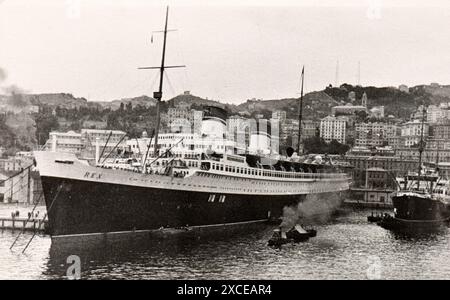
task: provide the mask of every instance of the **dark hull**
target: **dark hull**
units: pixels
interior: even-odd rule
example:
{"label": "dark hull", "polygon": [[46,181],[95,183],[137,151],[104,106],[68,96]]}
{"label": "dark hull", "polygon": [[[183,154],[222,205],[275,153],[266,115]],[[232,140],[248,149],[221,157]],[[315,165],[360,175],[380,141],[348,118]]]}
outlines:
{"label": "dark hull", "polygon": [[434,231],[443,229],[447,227],[449,223],[449,219],[444,219],[428,221],[420,220],[408,220],[400,219],[392,217],[384,217],[381,221],[377,222],[378,225],[386,229],[394,231],[404,232],[408,233],[409,232],[416,233]]}
{"label": "dark hull", "polygon": [[377,224],[385,229],[409,232],[430,231],[442,229],[448,225],[450,218],[450,206],[440,201],[425,197],[410,195],[392,196],[393,205],[396,213],[394,217],[388,216],[381,219]]}
{"label": "dark hull", "polygon": [[416,221],[437,221],[449,218],[450,216],[450,206],[440,201],[429,198],[412,195],[403,195],[401,196],[393,196],[392,199],[394,208],[396,211],[396,218],[407,220]]}
{"label": "dark hull", "polygon": [[214,202],[209,202],[211,193],[172,190],[93,182],[42,176],[42,182],[49,218],[49,233],[53,236],[142,231],[166,228],[178,228],[187,226],[190,228],[214,225],[261,221],[280,218],[285,206],[295,205],[305,197],[298,195],[281,196],[225,194],[225,202],[220,202],[217,194]]}

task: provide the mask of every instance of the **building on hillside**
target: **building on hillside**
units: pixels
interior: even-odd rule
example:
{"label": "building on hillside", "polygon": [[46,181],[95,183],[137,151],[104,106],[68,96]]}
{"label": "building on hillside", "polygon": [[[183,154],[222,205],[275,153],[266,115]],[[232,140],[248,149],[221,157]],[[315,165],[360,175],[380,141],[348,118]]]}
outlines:
{"label": "building on hillside", "polygon": [[[420,137],[422,132],[422,124],[421,120],[416,119],[411,121],[404,123],[400,125],[401,131],[401,136],[406,136],[410,137],[412,136],[416,136]],[[429,131],[429,124],[426,122],[424,122],[423,127],[423,136],[427,138]]]}
{"label": "building on hillside", "polygon": [[440,86],[440,84],[435,82],[431,82],[433,83],[430,83],[430,86],[434,88],[439,88]]}
{"label": "building on hillside", "polygon": [[181,119],[193,120],[192,119],[190,105],[184,101],[180,101],[175,107],[169,107],[167,112],[168,122],[170,124],[176,120]]}
{"label": "building on hillside", "polygon": [[434,124],[433,123],[430,127],[430,136],[431,136],[436,139],[446,139],[450,140],[450,120],[447,120],[447,121]]}
{"label": "building on hillside", "polygon": [[230,116],[226,121],[227,125],[227,138],[236,141],[237,145],[242,148],[248,148],[250,141],[250,120],[246,118],[242,117],[238,115]]}
{"label": "building on hillside", "polygon": [[367,113],[367,107],[359,105],[351,105],[349,102],[348,104],[339,106],[336,106],[332,107],[332,109],[331,113],[333,116],[346,115],[352,115],[356,114],[360,112],[364,112]]}
{"label": "building on hillside", "polygon": [[87,159],[93,159],[95,156],[95,151],[97,142],[102,152],[106,155],[115,149],[123,150],[126,145],[126,133],[122,131],[114,130],[90,129],[82,129],[80,133],[72,131],[64,132],[50,132],[49,137],[44,147],[46,151],[66,152],[73,153]]}
{"label": "building on hillside", "polygon": [[287,116],[287,115],[286,111],[281,110],[277,110],[273,112],[272,113],[272,119],[279,119],[281,123],[285,121]]}
{"label": "building on hillside", "polygon": [[200,134],[201,132],[202,123],[203,115],[203,111],[199,110],[193,110],[191,111],[192,113],[193,123],[192,132],[195,134]]}
{"label": "building on hillside", "polygon": [[[423,105],[420,105],[412,114],[411,112],[410,119],[413,120],[419,120],[419,123],[423,118],[423,117],[427,118],[426,113],[426,107],[425,109]],[[424,113],[425,111],[425,115]]]}
{"label": "building on hillside", "polygon": [[391,124],[379,122],[372,122],[370,123],[357,123],[355,126],[356,135],[355,142],[355,146],[364,147],[375,147],[384,146],[389,144],[389,138],[397,136],[397,127],[395,124]]}
{"label": "building on hillside", "polygon": [[[280,145],[297,149],[299,124],[297,119],[287,119],[279,123],[279,137]],[[319,130],[320,122],[312,120],[302,120],[302,123],[301,132],[302,130],[301,139],[302,142],[308,139],[319,135]],[[274,122],[279,119],[270,119]]]}
{"label": "building on hillside", "polygon": [[49,138],[44,146],[45,151],[68,152],[78,154],[80,154],[84,147],[85,146],[83,142],[81,133],[77,133],[73,131],[63,132],[58,132],[54,131],[49,133]]}
{"label": "building on hillside", "polygon": [[190,132],[199,133],[201,130],[201,121],[203,117],[203,111],[191,109],[191,105],[181,100],[175,107],[168,108],[168,112],[164,118],[164,122],[167,126],[170,132],[174,133],[181,132]]}
{"label": "building on hillside", "polygon": [[321,120],[320,125],[320,137],[324,139],[327,142],[331,142],[333,139],[344,145],[346,141],[346,119],[341,117],[327,116]]}
{"label": "building on hillside", "polygon": [[0,171],[9,172],[17,172],[22,170],[30,165],[30,160],[28,159],[22,159],[18,157],[9,157],[7,158],[0,158]]}
{"label": "building on hillside", "polygon": [[319,131],[320,123],[319,121],[309,120],[303,120],[302,123],[302,131],[301,140],[303,141],[313,137],[319,136]]}
{"label": "building on hillside", "polygon": [[107,122],[102,120],[103,121],[89,120],[84,120],[82,126],[83,128],[94,129],[103,129],[107,128]]}
{"label": "building on hillside", "polygon": [[389,172],[393,176],[401,176],[405,175],[409,171],[417,169],[417,159],[410,159],[405,157],[393,156],[384,156],[374,155],[376,156],[368,155],[367,156],[361,155],[346,155],[344,158],[335,158],[340,159],[350,164],[353,168],[353,187],[365,187],[367,183],[366,181],[367,175],[366,173],[368,169],[373,168],[380,168]]}
{"label": "building on hillside", "polygon": [[409,89],[407,85],[401,84],[401,86],[400,84],[398,88],[401,92],[408,93],[409,93]]}
{"label": "building on hillside", "polygon": [[426,116],[427,122],[431,123],[436,123],[441,120],[447,118],[447,110],[445,110],[438,106],[434,105],[430,105],[427,107]]}
{"label": "building on hillside", "polygon": [[[443,162],[450,162],[450,148],[444,149],[431,149],[426,147],[422,154],[422,161],[430,163]],[[418,161],[419,157],[419,151],[417,147],[402,148],[396,149],[396,156],[402,159],[414,160]]]}
{"label": "building on hillside", "polygon": [[373,106],[369,111],[369,117],[373,118],[380,119],[384,118],[384,106]]}
{"label": "building on hillside", "polygon": [[118,130],[112,130],[90,129],[81,129],[81,141],[83,144],[83,148],[81,154],[84,158],[89,159],[95,159],[95,150],[98,142],[99,147],[106,157],[112,151],[127,149],[126,148],[126,133],[122,131]]}

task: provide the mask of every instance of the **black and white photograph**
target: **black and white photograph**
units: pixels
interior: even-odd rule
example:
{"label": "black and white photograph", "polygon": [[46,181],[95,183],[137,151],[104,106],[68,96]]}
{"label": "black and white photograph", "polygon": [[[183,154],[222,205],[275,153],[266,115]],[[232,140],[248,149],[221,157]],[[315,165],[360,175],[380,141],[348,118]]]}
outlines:
{"label": "black and white photograph", "polygon": [[274,281],[323,280],[407,280],[450,279],[450,2],[441,0],[93,0],[0,0],[0,280],[132,280],[171,281],[166,295],[207,297],[221,295],[277,296]]}

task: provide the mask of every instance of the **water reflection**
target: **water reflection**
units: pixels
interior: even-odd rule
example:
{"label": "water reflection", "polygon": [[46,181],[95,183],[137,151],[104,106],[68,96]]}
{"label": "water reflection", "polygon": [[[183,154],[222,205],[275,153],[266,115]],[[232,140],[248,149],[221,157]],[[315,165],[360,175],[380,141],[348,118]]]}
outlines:
{"label": "water reflection", "polygon": [[261,225],[251,230],[244,230],[238,235],[218,236],[188,236],[178,235],[170,237],[158,238],[146,234],[135,235],[81,238],[66,240],[54,239],[50,248],[48,266],[45,276],[65,277],[68,264],[66,262],[67,256],[76,255],[80,257],[82,264],[82,278],[177,278],[196,277],[218,272],[223,269],[224,260],[238,261],[248,259],[255,255],[248,246],[255,244],[265,245],[265,237],[271,229],[265,225]]}
{"label": "water reflection", "polygon": [[68,266],[67,259],[70,255],[78,255],[81,260],[81,278],[86,279],[366,279],[371,266],[376,262],[381,279],[450,279],[450,237],[448,229],[428,234],[410,235],[394,233],[367,222],[366,218],[370,211],[354,211],[346,214],[339,214],[331,221],[325,224],[316,226],[317,236],[304,243],[283,245],[279,250],[267,246],[267,241],[271,236],[273,227],[263,226],[233,233],[229,237],[218,233],[211,236],[203,236],[199,239],[187,236],[156,239],[145,236],[119,236],[107,238],[56,240],[50,241],[49,236],[36,236],[25,255],[20,253],[32,235],[26,234],[19,241],[14,251],[8,250],[16,235],[6,231],[0,234],[0,278],[65,278]]}

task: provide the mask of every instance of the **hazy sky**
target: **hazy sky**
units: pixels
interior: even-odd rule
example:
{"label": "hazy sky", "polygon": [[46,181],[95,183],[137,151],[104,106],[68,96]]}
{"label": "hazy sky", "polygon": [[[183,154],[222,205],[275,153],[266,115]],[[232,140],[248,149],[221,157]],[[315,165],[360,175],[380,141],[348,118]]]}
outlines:
{"label": "hazy sky", "polygon": [[157,71],[137,70],[138,66],[156,66],[160,64],[162,34],[155,33],[151,44],[152,31],[163,29],[166,3],[170,5],[169,28],[179,29],[169,34],[167,64],[185,64],[188,68],[169,70],[164,91],[165,100],[188,89],[196,95],[225,102],[239,103],[253,97],[267,99],[298,96],[301,64],[306,66],[306,91],[320,90],[336,81],[336,65],[339,60],[339,83],[358,83],[358,62],[360,62],[360,81],[362,85],[395,86],[404,83],[408,85],[435,82],[450,84],[450,1],[383,1],[347,0],[339,1],[261,0],[219,0],[215,1],[187,0],[170,1],[132,0],[0,0],[0,67],[7,72],[6,81],[0,82],[1,87],[14,84],[32,93],[65,92],[97,101],[152,94],[157,88]]}

